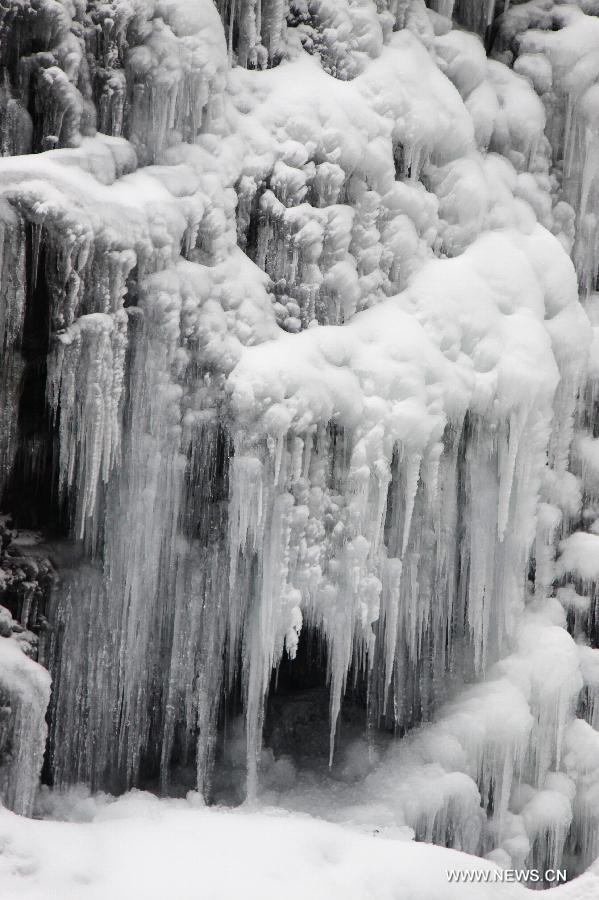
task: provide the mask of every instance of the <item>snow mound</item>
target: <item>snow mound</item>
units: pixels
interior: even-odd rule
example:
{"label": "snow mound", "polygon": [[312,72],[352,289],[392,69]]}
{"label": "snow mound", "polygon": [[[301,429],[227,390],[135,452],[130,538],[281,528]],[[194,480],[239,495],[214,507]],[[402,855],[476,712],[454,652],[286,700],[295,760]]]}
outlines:
{"label": "snow mound", "polygon": [[[497,865],[460,852],[408,841],[398,841],[281,810],[206,810],[192,794],[187,801],[162,801],[138,791],[117,800],[82,798],[62,809],[72,821],[25,820],[0,810],[0,835],[5,847],[0,862],[0,892],[3,897],[21,900],[162,900],[169,895],[179,900],[231,900],[234,896],[250,900],[273,900],[282,894],[292,900],[401,900],[523,900],[531,895],[521,884],[457,884],[448,882],[448,870],[497,872]],[[590,873],[551,894],[558,900],[592,900],[599,883],[599,877]]]}

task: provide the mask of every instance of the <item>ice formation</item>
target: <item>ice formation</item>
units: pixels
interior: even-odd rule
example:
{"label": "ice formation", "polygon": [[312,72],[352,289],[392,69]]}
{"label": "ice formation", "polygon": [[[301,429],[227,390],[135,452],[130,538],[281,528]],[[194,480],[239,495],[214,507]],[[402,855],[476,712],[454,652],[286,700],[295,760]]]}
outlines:
{"label": "ice formation", "polygon": [[[243,712],[247,798],[259,797],[265,719],[280,667],[325,669],[329,711],[328,764],[335,770],[345,698],[354,689],[372,748],[385,728],[397,738],[353,789],[352,803],[391,804],[393,821],[417,837],[487,856],[500,864],[585,867],[599,854],[599,662],[599,448],[596,387],[599,377],[599,229],[599,5],[593,2],[430,0],[155,0],[77,4],[10,0],[1,9],[0,190],[1,277],[0,476],[3,510],[43,535],[31,559],[55,561],[60,581],[34,605],[8,593],[7,612],[39,635],[39,657],[53,677],[44,778],[59,789],[75,783],[115,792],[148,783],[168,794],[181,771],[195,768],[194,786],[208,801],[231,739],[229,719]],[[10,638],[0,637],[0,688],[11,695],[13,758],[0,773],[2,801],[19,812],[31,812],[44,749],[48,677]],[[304,661],[310,638],[319,652]]]}

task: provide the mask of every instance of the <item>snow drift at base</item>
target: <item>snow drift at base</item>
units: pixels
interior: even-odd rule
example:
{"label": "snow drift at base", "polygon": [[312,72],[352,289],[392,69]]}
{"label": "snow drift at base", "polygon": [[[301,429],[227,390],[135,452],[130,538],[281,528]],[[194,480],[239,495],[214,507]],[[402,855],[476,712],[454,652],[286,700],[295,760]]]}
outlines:
{"label": "snow drift at base", "polygon": [[[496,865],[457,851],[409,841],[390,840],[359,828],[331,824],[308,815],[292,815],[274,808],[257,811],[207,810],[195,794],[185,800],[160,800],[137,791],[115,801],[78,796],[59,811],[74,818],[70,822],[27,820],[5,811],[0,812],[0,836],[6,843],[0,862],[0,892],[13,900],[48,900],[51,896],[67,900],[129,900],[161,900],[168,895],[180,900],[247,898],[251,900],[270,900],[283,893],[292,900],[312,897],[316,900],[451,900],[525,900],[536,895],[518,883],[455,884],[450,881],[447,872],[498,872]],[[550,893],[553,900],[591,900],[598,895],[599,873],[592,871]]]}

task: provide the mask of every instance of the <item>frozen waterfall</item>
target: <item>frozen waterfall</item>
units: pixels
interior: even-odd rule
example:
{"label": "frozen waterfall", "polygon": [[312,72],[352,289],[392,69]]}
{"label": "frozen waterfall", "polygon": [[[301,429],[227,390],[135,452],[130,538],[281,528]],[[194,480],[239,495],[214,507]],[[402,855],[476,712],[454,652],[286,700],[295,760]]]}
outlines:
{"label": "frozen waterfall", "polygon": [[342,806],[372,825],[488,858],[501,866],[564,866],[577,875],[599,857],[599,233],[599,2],[595,0],[122,0],[7,0],[0,9],[0,791],[3,804],[22,815],[34,813],[39,781],[59,795],[75,784],[117,795],[138,786],[168,797],[196,790],[206,803],[262,802],[339,817]]}

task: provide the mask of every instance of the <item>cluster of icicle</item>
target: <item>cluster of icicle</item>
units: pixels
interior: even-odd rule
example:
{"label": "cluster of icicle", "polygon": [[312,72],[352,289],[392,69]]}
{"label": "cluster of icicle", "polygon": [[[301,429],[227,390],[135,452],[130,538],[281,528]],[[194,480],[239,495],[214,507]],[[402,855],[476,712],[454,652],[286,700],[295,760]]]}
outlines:
{"label": "cluster of icicle", "polygon": [[[257,796],[265,703],[272,675],[285,652],[293,659],[302,628],[314,627],[326,648],[330,687],[331,759],[348,672],[362,671],[369,683],[368,719],[410,731],[366,786],[388,796],[418,836],[490,855],[502,864],[557,865],[568,852],[586,864],[598,853],[599,666],[595,661],[595,510],[599,511],[599,452],[594,438],[599,344],[578,299],[577,275],[590,321],[599,321],[594,285],[598,267],[599,89],[595,4],[438,2],[423,1],[147,0],[79,5],[14,0],[1,9],[0,47],[3,69],[0,179],[1,275],[0,477],[8,480],[17,444],[24,316],[33,291],[45,291],[52,331],[46,395],[58,440],[58,491],[70,510],[73,540],[82,543],[86,561],[65,572],[48,614],[54,628],[46,653],[53,678],[48,763],[54,783],[121,790],[138,783],[142,766],[157,767],[168,792],[171,761],[196,763],[198,789],[208,793],[222,699],[240,686],[245,710],[248,797]],[[39,713],[22,741],[39,757]]]}

